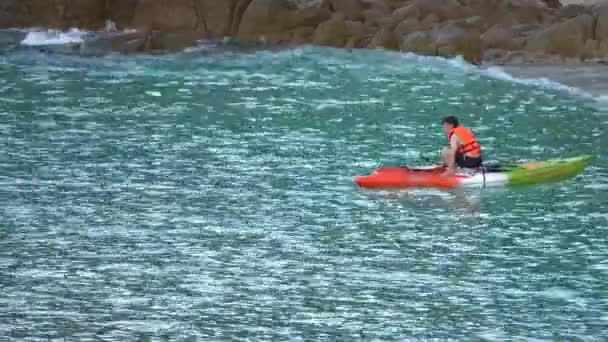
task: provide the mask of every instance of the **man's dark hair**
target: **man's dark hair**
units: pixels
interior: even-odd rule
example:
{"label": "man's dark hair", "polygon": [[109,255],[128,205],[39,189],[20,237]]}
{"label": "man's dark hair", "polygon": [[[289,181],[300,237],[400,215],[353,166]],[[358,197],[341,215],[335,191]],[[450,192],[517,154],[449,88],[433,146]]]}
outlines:
{"label": "man's dark hair", "polygon": [[453,125],[454,127],[458,127],[459,126],[459,122],[457,118],[453,116],[448,116],[442,119],[442,124],[445,123],[447,123]]}

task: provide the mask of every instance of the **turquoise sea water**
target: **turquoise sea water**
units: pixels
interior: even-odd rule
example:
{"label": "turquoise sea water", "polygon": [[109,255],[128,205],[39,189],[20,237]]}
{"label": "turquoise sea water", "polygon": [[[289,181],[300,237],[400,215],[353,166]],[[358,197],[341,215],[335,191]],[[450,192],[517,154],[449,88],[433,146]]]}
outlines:
{"label": "turquoise sea water", "polygon": [[[608,241],[608,154],[605,149],[608,114],[599,109],[593,99],[533,83],[524,84],[493,78],[492,73],[454,62],[375,51],[350,51],[308,47],[294,50],[252,53],[195,51],[167,56],[114,56],[86,58],[68,54],[10,48],[0,55],[0,341],[102,341],[288,340],[292,341],[419,340],[566,340],[603,341],[608,330]],[[419,155],[433,153],[445,144],[438,121],[445,114],[456,114],[479,135],[488,160],[505,162],[591,154],[594,159],[585,172],[570,182],[520,189],[488,189],[453,195],[433,191],[373,192],[355,189],[351,176],[369,173],[376,165],[424,163]]]}

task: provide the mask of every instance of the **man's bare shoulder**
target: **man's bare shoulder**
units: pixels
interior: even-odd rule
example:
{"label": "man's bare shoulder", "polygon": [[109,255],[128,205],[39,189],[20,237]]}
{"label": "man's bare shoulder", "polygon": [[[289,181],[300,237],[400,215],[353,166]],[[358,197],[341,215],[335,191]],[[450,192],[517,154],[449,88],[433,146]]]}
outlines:
{"label": "man's bare shoulder", "polygon": [[450,141],[450,146],[453,147],[458,147],[461,143],[461,141],[459,137],[455,134],[451,136]]}

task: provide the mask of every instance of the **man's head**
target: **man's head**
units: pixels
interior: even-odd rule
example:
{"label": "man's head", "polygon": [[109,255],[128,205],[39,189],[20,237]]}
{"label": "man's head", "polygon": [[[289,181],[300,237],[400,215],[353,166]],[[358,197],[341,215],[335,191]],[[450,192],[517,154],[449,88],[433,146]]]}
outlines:
{"label": "man's head", "polygon": [[442,125],[445,133],[448,134],[455,128],[459,126],[459,122],[457,118],[453,116],[448,116],[442,119]]}

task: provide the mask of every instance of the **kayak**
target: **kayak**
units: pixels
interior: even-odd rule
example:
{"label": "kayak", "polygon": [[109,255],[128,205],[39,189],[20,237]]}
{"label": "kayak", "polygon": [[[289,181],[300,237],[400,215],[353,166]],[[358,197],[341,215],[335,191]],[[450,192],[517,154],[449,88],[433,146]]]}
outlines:
{"label": "kayak", "polygon": [[430,188],[488,187],[512,186],[517,185],[529,185],[567,180],[582,172],[590,160],[590,156],[584,155],[578,157],[505,165],[484,166],[478,169],[459,169],[454,175],[442,176],[446,170],[446,166],[435,166],[414,168],[404,167],[380,167],[367,176],[360,176],[354,177],[354,181],[359,187],[379,189]]}

